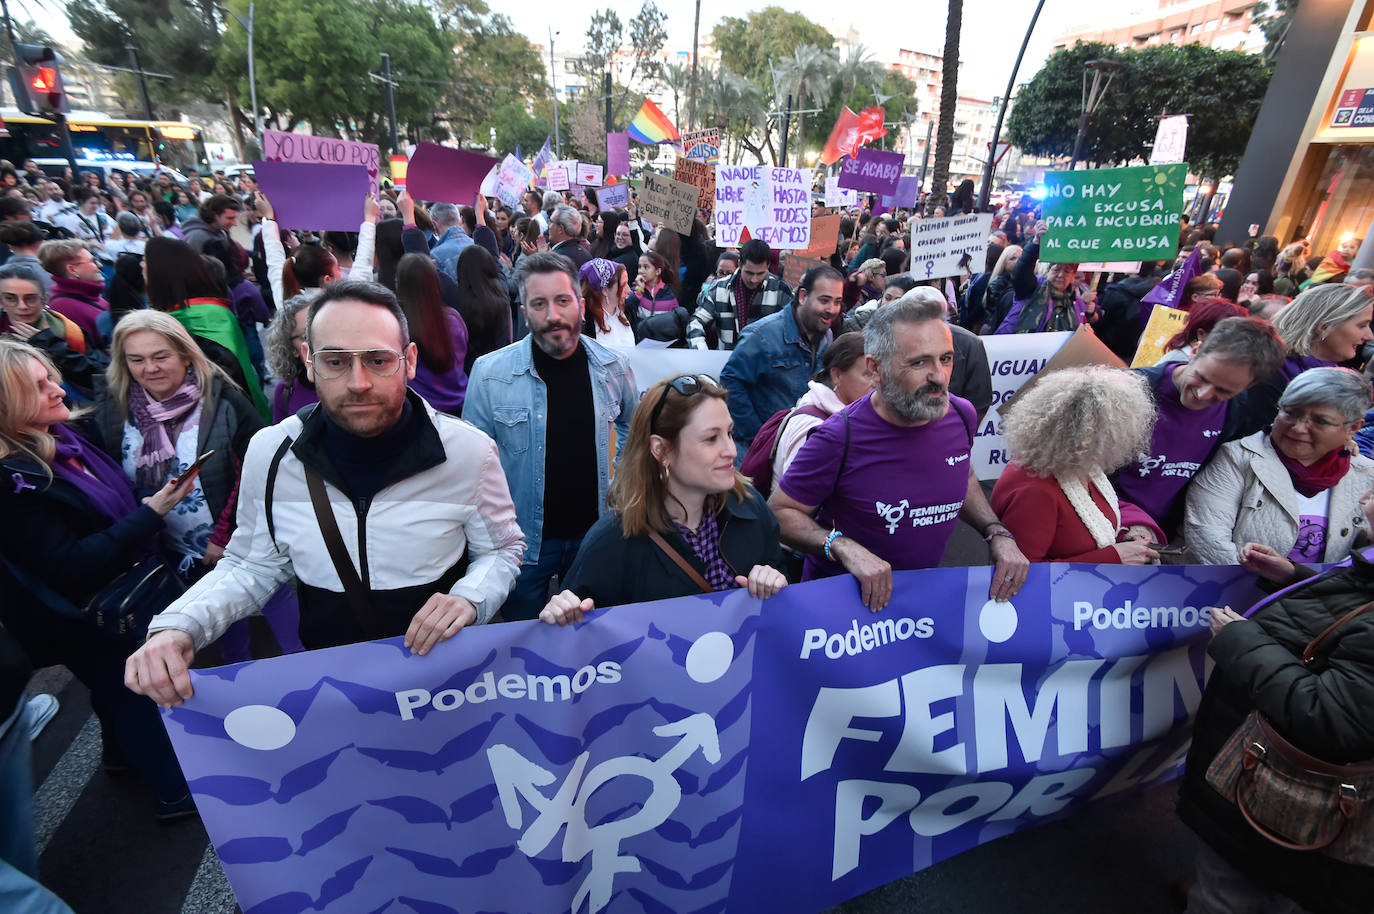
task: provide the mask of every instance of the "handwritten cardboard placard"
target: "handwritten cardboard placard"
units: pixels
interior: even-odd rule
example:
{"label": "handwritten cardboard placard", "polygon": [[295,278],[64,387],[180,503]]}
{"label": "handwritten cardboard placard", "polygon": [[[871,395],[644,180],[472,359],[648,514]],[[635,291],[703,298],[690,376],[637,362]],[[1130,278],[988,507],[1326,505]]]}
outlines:
{"label": "handwritten cardboard placard", "polygon": [[534,173],[525,163],[511,154],[507,154],[500,167],[497,177],[495,196],[504,204],[511,207],[519,207],[520,197],[534,179]]}
{"label": "handwritten cardboard placard", "polygon": [[844,217],[838,214],[820,216],[813,216],[811,222],[811,234],[809,246],[804,250],[799,252],[803,257],[825,259],[829,258],[836,251],[841,221]]}
{"label": "handwritten cardboard placard", "polygon": [[1154,366],[1163,357],[1167,341],[1182,330],[1186,324],[1188,315],[1183,310],[1162,306],[1154,306],[1145,329],[1141,336],[1130,367],[1134,368]]}
{"label": "handwritten cardboard placard", "polygon": [[549,189],[556,191],[565,191],[569,189],[569,179],[567,169],[559,167],[549,167],[546,176]]}
{"label": "handwritten cardboard placard", "polygon": [[809,181],[806,173],[800,170],[761,165],[745,166],[717,165],[715,209],[716,243],[722,246],[738,245],[744,228],[748,228],[751,237],[759,239],[779,250],[804,250],[810,245],[811,213]]}
{"label": "handwritten cardboard placard", "polygon": [[374,195],[378,193],[380,176],[379,167],[380,156],[379,147],[375,144],[270,130],[263,130],[263,160],[273,162],[291,162],[338,165],[362,165],[366,170],[370,180],[370,190]]}
{"label": "handwritten cardboard placard", "polygon": [[607,136],[607,159],[606,166],[607,174],[611,174],[624,176],[630,174],[629,143],[628,132],[609,132]]}
{"label": "handwritten cardboard placard", "polygon": [[368,193],[369,177],[363,165],[338,165],[292,162],[254,161],[254,174],[263,193],[272,203],[277,224],[280,228],[321,231],[357,231],[363,219],[365,197]]}
{"label": "handwritten cardboard placard", "polygon": [[683,235],[690,234],[695,217],[698,192],[697,187],[645,170],[643,177],[643,186],[639,197],[641,214],[654,221],[660,222]]}
{"label": "handwritten cardboard placard", "polygon": [[896,194],[905,158],[901,153],[876,150],[864,147],[855,158],[845,157],[842,162],[838,186],[879,194]]}
{"label": "handwritten cardboard placard", "polygon": [[714,207],[716,174],[715,168],[703,161],[678,156],[674,179],[680,182],[691,184],[698,188],[697,208],[710,213]]}
{"label": "handwritten cardboard placard", "polygon": [[681,133],[681,148],[685,157],[713,165],[717,164],[719,160],[720,140],[720,128],[710,128]]}
{"label": "handwritten cardboard placard", "polygon": [[1050,172],[1045,177],[1044,218],[1050,229],[1041,239],[1040,261],[1048,263],[1061,262],[1146,260],[1172,260],[1178,249],[1182,197],[1188,169],[1186,163],[1119,168]]}
{"label": "handwritten cardboard placard", "polygon": [[409,165],[407,178],[409,193],[416,199],[437,202],[448,202],[462,205],[471,204],[486,178],[501,163],[497,159],[482,154],[425,142],[418,145]]}
{"label": "handwritten cardboard placard", "polygon": [[603,210],[617,207],[627,207],[629,202],[629,184],[619,183],[612,185],[605,185],[597,191],[599,205]]}
{"label": "handwritten cardboard placard", "polygon": [[991,230],[992,214],[976,214],[943,218],[917,220],[912,225],[911,250],[911,275],[917,280],[958,276],[965,267],[964,258],[969,257],[967,266],[970,272],[975,272],[981,268],[988,244],[988,236]]}
{"label": "handwritten cardboard placard", "polygon": [[583,163],[579,162],[575,171],[577,183],[585,187],[600,187],[603,182],[603,168],[602,164]]}
{"label": "handwritten cardboard placard", "polygon": [[781,278],[795,290],[805,273],[813,267],[827,265],[824,260],[803,256],[801,252],[788,251],[780,255]]}

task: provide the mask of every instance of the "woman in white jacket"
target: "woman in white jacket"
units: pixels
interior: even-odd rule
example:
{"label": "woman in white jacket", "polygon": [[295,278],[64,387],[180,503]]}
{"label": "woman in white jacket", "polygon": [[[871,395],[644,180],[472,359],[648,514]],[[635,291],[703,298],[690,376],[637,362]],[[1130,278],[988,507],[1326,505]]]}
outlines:
{"label": "woman in white jacket", "polygon": [[836,338],[824,353],[820,367],[808,383],[808,390],[797,402],[798,409],[789,415],[779,432],[773,466],[773,484],[774,488],[815,427],[842,408],[862,397],[873,389],[875,377],[866,361],[863,332],[847,332]]}
{"label": "woman in white jacket", "polygon": [[1291,381],[1280,400],[1273,426],[1223,446],[1189,486],[1184,534],[1193,561],[1208,564],[1238,564],[1242,547],[1288,562],[1332,563],[1344,560],[1354,548],[1370,539],[1360,501],[1374,483],[1374,462],[1362,456],[1350,442],[1371,404],[1370,384],[1358,374],[1345,368],[1324,367],[1306,370]]}

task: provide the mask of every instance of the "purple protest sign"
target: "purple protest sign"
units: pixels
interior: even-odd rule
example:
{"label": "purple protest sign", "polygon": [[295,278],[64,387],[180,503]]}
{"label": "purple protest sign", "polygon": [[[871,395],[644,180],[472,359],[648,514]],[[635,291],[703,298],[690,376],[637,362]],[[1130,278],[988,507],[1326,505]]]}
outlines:
{"label": "purple protest sign", "polygon": [[379,146],[373,144],[330,137],[323,137],[270,130],[263,130],[263,159],[272,162],[291,162],[336,165],[361,165],[367,169],[369,176],[369,188],[373,194],[379,193]]}
{"label": "purple protest sign", "polygon": [[894,194],[897,190],[905,157],[900,153],[875,150],[866,147],[860,150],[857,158],[844,157],[838,186],[879,194]]}
{"label": "purple protest sign", "polygon": [[628,134],[624,132],[612,132],[607,134],[607,153],[606,174],[611,175],[628,175],[630,171]]}
{"label": "purple protest sign", "polygon": [[407,182],[409,192],[414,199],[461,204],[471,204],[485,178],[501,160],[478,153],[422,142],[418,146],[409,164]]}
{"label": "purple protest sign", "polygon": [[371,180],[365,166],[262,161],[255,161],[253,165],[255,177],[262,192],[272,204],[277,223],[280,228],[321,231],[358,231],[364,215],[364,202],[371,189]]}
{"label": "purple protest sign", "polygon": [[919,198],[920,186],[920,176],[903,176],[899,180],[895,193],[882,196],[882,206],[890,209],[901,207],[911,208],[915,206]]}
{"label": "purple protest sign", "polygon": [[625,183],[611,184],[597,189],[598,203],[602,210],[617,207],[627,207],[629,202],[629,185]]}

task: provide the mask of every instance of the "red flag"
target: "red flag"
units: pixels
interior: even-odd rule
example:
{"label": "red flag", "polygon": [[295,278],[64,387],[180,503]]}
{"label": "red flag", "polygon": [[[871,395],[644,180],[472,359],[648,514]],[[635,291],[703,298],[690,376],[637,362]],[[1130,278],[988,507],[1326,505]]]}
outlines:
{"label": "red flag", "polygon": [[857,117],[857,126],[859,141],[859,145],[864,145],[868,142],[885,136],[887,131],[884,126],[885,112],[881,106],[874,105],[862,110]]}
{"label": "red flag", "polygon": [[829,166],[845,155],[856,156],[861,143],[859,139],[860,118],[847,105],[841,112],[821,154],[821,162]]}

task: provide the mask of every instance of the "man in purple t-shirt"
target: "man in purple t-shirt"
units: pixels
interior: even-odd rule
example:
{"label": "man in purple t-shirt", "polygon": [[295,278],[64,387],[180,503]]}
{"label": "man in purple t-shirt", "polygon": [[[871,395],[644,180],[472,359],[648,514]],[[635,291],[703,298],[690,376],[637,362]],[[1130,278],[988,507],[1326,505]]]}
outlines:
{"label": "man in purple t-shirt", "polygon": [[990,506],[969,465],[975,418],[971,404],[947,393],[955,355],[942,301],[902,300],[879,309],[864,329],[866,359],[877,380],[875,391],[822,423],[803,446],[768,502],[778,518],[782,542],[806,555],[805,580],[848,572],[858,580],[862,600],[873,612],[885,608],[892,594],[892,571],[934,567],[941,559],[957,518],[983,532],[995,567],[989,596],[1000,601],[1012,597],[1024,583],[1029,563]]}
{"label": "man in purple t-shirt", "polygon": [[1284,357],[1285,345],[1269,322],[1254,318],[1233,317],[1219,322],[1188,362],[1137,369],[1150,383],[1158,410],[1149,450],[1115,473],[1112,480],[1121,497],[1146,511],[1163,529],[1176,529],[1182,514],[1186,486],[1222,443],[1245,435],[1243,390],[1274,372]]}

